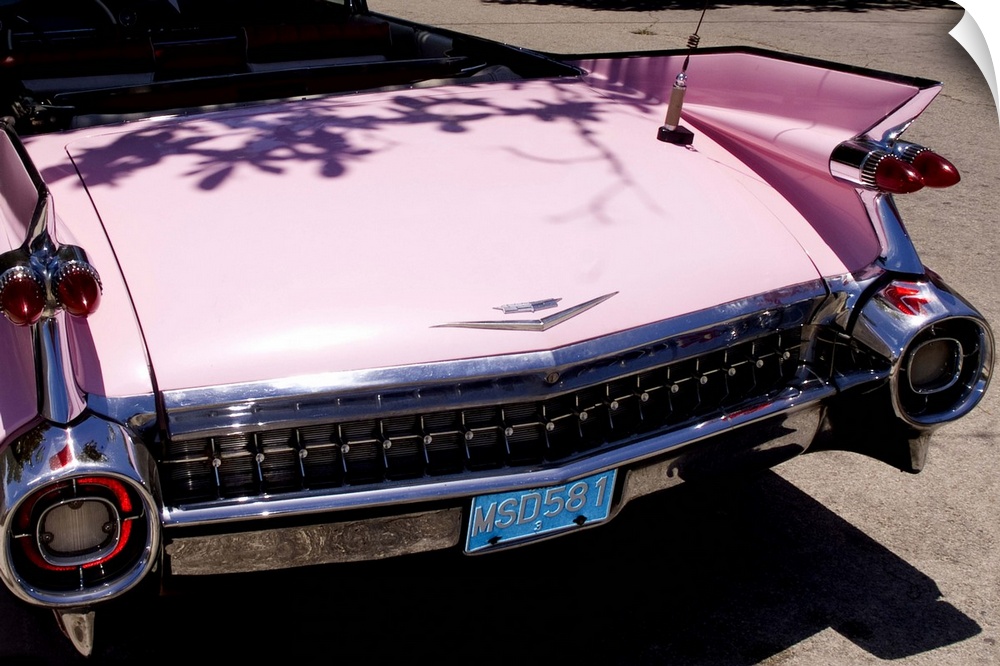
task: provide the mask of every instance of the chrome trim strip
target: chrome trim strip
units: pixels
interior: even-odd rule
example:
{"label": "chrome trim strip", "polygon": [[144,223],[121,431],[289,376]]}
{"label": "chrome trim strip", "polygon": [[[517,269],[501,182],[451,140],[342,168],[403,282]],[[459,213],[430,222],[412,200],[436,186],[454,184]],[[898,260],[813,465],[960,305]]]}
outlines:
{"label": "chrome trim strip", "polygon": [[[595,307],[619,293],[616,291],[566,309],[543,318],[532,320],[503,320],[458,322],[434,325],[433,328],[442,328],[446,327],[478,329],[524,331],[535,331],[540,332],[548,330]],[[511,310],[511,312],[522,312],[526,310]],[[539,308],[531,308],[532,312]],[[504,308],[504,313],[509,313]],[[511,306],[500,306],[506,308]]]}
{"label": "chrome trim strip", "polygon": [[840,331],[846,331],[852,323],[851,317],[856,307],[872,285],[886,274],[885,270],[880,266],[876,264],[856,274],[849,274],[828,278],[827,283],[831,296],[823,311],[817,314],[813,323],[817,325],[826,325],[834,327]]}
{"label": "chrome trim strip", "polygon": [[[272,381],[167,391],[163,395],[170,435],[174,439],[236,432],[278,423],[293,427],[332,418],[349,418],[358,413],[383,416],[410,406],[419,398],[422,410],[438,402],[453,407],[488,403],[502,393],[506,402],[570,390],[573,367],[595,364],[631,354],[646,362],[641,350],[664,340],[677,339],[685,345],[676,351],[678,358],[703,353],[728,345],[736,335],[746,336],[751,329],[772,330],[807,324],[819,302],[828,295],[825,281],[817,280],[761,295],[561,348],[536,352],[365,370],[338,372]],[[579,385],[602,380],[596,375],[572,380]],[[659,365],[673,359],[660,357],[654,361]]]}
{"label": "chrome trim strip", "polygon": [[60,315],[41,320],[32,327],[36,364],[39,412],[42,417],[53,423],[68,424],[85,411],[86,403],[83,393],[79,388],[73,374],[66,331]]}
{"label": "chrome trim strip", "polygon": [[504,314],[509,314],[532,313],[538,311],[557,307],[562,298],[549,298],[534,301],[506,304],[492,308],[500,311]]}
{"label": "chrome trim strip", "polygon": [[457,545],[461,539],[463,509],[456,507],[445,509],[340,522],[292,527],[273,527],[250,531],[174,538],[165,548],[170,574],[175,575],[208,575],[262,571],[305,566],[372,560],[443,549]]}
{"label": "chrome trim strip", "polygon": [[456,479],[441,479],[426,483],[394,483],[391,487],[347,488],[332,492],[328,490],[257,500],[237,499],[200,504],[195,507],[164,507],[161,517],[164,527],[203,525],[266,517],[300,515],[359,508],[371,508],[440,500],[452,500],[477,495],[562,484],[608,469],[626,466],[733,429],[785,412],[791,412],[811,407],[836,394],[834,386],[813,378],[806,378],[796,387],[790,387],[770,401],[752,409],[741,409],[686,428],[641,440],[628,442],[616,448],[564,465],[537,469],[512,475],[503,470],[472,475]]}
{"label": "chrome trim strip", "polygon": [[882,250],[879,262],[886,270],[915,275],[921,275],[926,271],[902,221],[891,195],[867,191],[859,191],[859,196],[868,213],[877,234]]}
{"label": "chrome trim strip", "polygon": [[942,84],[934,83],[921,88],[910,98],[861,135],[872,140],[890,143],[896,140],[909,126],[912,122],[931,102],[941,90]]}
{"label": "chrome trim strip", "polygon": [[39,321],[32,325],[37,383],[39,412],[44,418],[57,423],[68,423],[83,414],[85,399],[75,380],[69,355],[64,323],[59,318],[59,304],[51,281],[53,270],[59,263],[79,262],[97,275],[81,248],[68,245],[60,246],[55,238],[55,216],[53,199],[41,175],[13,127],[13,118],[0,119],[0,131],[4,132],[18,156],[35,189],[37,199],[24,241],[20,247],[0,255],[0,271],[11,265],[29,265],[38,277],[44,276],[47,303]]}
{"label": "chrome trim strip", "polygon": [[87,394],[86,399],[87,408],[94,414],[115,422],[124,424],[135,432],[141,433],[156,425],[157,418],[156,411],[156,397],[152,394],[144,394],[132,396],[116,397],[109,397],[93,394]]}
{"label": "chrome trim strip", "polygon": [[[613,511],[613,517],[631,500],[678,485],[692,478],[700,478],[726,472],[739,467],[741,463],[753,465],[751,458],[767,458],[762,467],[770,467],[808,451],[822,424],[824,410],[817,404],[811,408],[805,408],[771,417],[771,422],[762,419],[747,427],[734,432],[714,450],[710,447],[694,447],[690,452],[684,449],[678,455],[632,468],[626,473],[620,501]],[[764,430],[768,436],[762,437],[759,430]]]}

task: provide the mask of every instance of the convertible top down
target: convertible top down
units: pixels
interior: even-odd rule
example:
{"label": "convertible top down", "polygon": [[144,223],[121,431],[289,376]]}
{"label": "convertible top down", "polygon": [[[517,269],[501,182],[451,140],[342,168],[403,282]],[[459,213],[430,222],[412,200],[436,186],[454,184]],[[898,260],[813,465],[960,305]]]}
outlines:
{"label": "convertible top down", "polygon": [[898,216],[892,196],[957,184],[960,174],[943,156],[900,137],[940,89],[937,83],[740,47],[557,58],[371,13],[362,1],[292,0],[262,12],[257,2],[96,0],[92,3],[49,2],[0,5],[3,26],[0,155],[0,354],[5,372],[0,393],[0,578],[20,600],[51,608],[81,653],[93,648],[94,608],[155,576],[191,576],[371,559],[446,548],[482,553],[582,530],[612,518],[633,498],[728,470],[771,466],[807,450],[855,450],[912,473],[923,468],[932,430],[969,412],[984,394],[993,364],[993,335],[982,316],[921,263]]}

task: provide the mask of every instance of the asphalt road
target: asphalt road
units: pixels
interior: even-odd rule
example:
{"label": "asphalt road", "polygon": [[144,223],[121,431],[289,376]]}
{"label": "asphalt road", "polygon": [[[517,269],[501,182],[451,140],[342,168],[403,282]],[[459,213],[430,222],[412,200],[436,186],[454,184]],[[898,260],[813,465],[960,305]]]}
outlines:
{"label": "asphalt road", "polygon": [[[1000,498],[999,386],[971,416],[938,432],[926,471],[913,477],[853,454],[815,452],[755,478],[719,486],[686,487],[637,502],[607,527],[526,549],[476,559],[441,553],[382,563],[234,578],[190,588],[152,602],[122,604],[99,615],[95,663],[178,662],[200,657],[261,663],[265,658],[351,663],[810,664],[1000,664]],[[702,45],[747,44],[944,81],[944,91],[906,135],[951,157],[964,176],[959,186],[896,199],[923,258],[997,324],[1000,320],[996,258],[1000,247],[1000,124],[989,89],[969,56],[947,34],[964,13],[956,6],[909,2],[830,2],[809,9],[774,1],[711,9],[701,29]],[[699,12],[685,9],[700,2],[567,0],[369,0],[379,10],[556,53],[681,48],[697,22]],[[45,612],[23,608],[0,591],[0,664],[66,664],[78,661]]]}

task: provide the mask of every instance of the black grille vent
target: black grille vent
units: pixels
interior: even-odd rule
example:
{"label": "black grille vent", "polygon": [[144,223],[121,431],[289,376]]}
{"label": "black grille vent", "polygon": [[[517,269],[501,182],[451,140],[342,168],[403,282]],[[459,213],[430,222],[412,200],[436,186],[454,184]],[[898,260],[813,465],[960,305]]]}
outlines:
{"label": "black grille vent", "polygon": [[775,333],[722,350],[632,374],[546,400],[277,429],[167,443],[160,465],[166,503],[174,505],[217,499],[377,483],[507,467],[535,465],[614,446],[634,436],[663,431],[750,403],[788,384],[799,364],[800,330]]}

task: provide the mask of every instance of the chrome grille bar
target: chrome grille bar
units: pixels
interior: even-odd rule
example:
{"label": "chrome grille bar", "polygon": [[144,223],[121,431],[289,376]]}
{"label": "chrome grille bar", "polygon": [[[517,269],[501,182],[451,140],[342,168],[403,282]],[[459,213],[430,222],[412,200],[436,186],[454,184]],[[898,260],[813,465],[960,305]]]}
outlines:
{"label": "chrome grille bar", "polygon": [[754,403],[776,393],[792,381],[800,367],[801,326],[771,333],[712,352],[633,372],[608,378],[603,381],[546,399],[430,411],[291,427],[249,429],[245,432],[168,442],[159,461],[166,505],[180,506],[238,498],[271,497],[285,493],[399,483],[418,483],[423,479],[446,480],[449,476],[504,468],[525,469],[557,463],[612,448],[634,438],[654,435]]}

